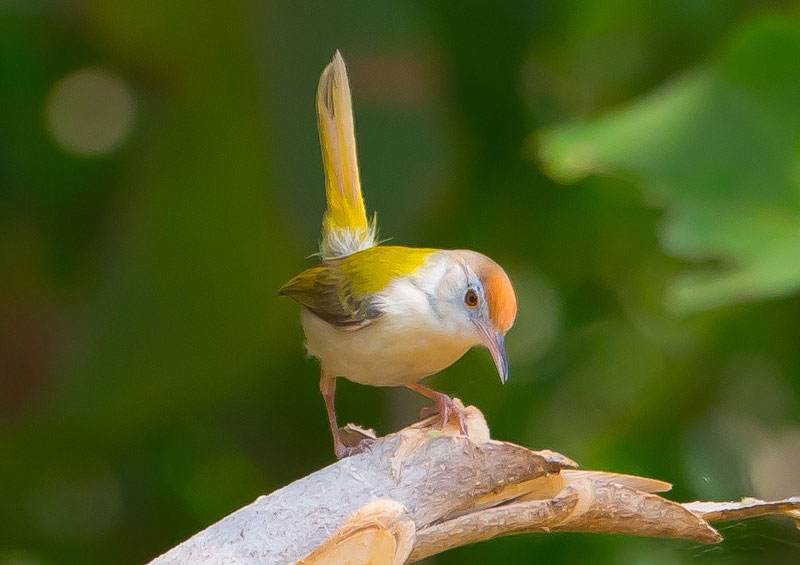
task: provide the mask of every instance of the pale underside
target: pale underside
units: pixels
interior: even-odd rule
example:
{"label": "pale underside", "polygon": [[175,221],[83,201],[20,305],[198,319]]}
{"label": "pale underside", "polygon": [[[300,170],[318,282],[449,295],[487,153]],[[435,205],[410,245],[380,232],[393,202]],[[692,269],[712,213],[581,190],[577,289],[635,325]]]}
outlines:
{"label": "pale underside", "polygon": [[474,344],[454,338],[444,340],[438,332],[410,328],[394,327],[391,318],[383,317],[356,331],[340,330],[303,308],[301,318],[307,340],[306,345],[308,352],[320,361],[323,376],[344,377],[352,381],[373,386],[398,386],[416,383],[423,378],[439,372],[457,361]]}
{"label": "pale underside", "polygon": [[[418,278],[403,277],[391,284],[376,303],[382,314],[368,324],[356,330],[338,328],[303,308],[301,319],[307,340],[306,345],[309,353],[320,361],[323,375],[330,377],[344,377],[355,382],[377,386],[399,386],[413,383],[442,370],[454,363],[471,347],[480,343],[475,333],[467,331],[433,310],[427,289],[420,288]],[[442,265],[433,264],[423,270],[444,270]]]}

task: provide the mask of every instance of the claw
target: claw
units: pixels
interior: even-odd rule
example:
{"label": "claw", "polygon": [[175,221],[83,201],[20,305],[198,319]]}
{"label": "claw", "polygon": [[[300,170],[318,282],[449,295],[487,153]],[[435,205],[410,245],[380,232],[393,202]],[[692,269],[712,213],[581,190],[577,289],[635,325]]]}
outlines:
{"label": "claw", "polygon": [[376,440],[371,438],[363,438],[354,446],[348,446],[341,442],[340,438],[336,438],[334,445],[334,449],[337,459],[341,459],[367,451],[373,445]]}
{"label": "claw", "polygon": [[444,429],[452,418],[456,418],[458,422],[459,432],[464,435],[468,435],[468,430],[464,410],[449,396],[418,384],[413,385],[408,385],[409,388],[433,400],[435,404],[422,409],[420,416],[424,418],[437,414],[441,417],[440,429]]}
{"label": "claw", "polygon": [[453,416],[457,419],[460,433],[464,435],[468,434],[466,419],[464,412],[459,405],[456,404],[452,398],[447,395],[440,393],[436,400],[436,409],[440,415],[441,419],[441,428],[444,429]]}

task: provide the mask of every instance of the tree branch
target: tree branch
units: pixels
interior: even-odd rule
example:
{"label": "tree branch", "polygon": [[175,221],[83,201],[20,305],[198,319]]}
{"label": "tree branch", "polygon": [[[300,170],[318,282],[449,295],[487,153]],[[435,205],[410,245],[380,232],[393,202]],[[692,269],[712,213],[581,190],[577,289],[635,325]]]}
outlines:
{"label": "tree branch", "polygon": [[[505,535],[535,532],[566,531],[600,532],[688,539],[704,543],[718,543],[723,537],[707,522],[747,518],[769,514],[785,514],[800,522],[800,497],[770,503],[748,498],[740,502],[679,504],[656,495],[672,486],[659,480],[605,472],[577,470],[577,464],[556,452],[531,450],[509,443],[491,440],[483,415],[474,407],[466,408],[469,436],[459,436],[456,428],[434,429],[434,417],[377,440],[367,452],[341,460],[243,507],[152,561],[156,564],[187,563],[330,563],[337,562],[397,564],[416,561],[454,547]],[[350,435],[358,435],[358,429],[350,426]]]}

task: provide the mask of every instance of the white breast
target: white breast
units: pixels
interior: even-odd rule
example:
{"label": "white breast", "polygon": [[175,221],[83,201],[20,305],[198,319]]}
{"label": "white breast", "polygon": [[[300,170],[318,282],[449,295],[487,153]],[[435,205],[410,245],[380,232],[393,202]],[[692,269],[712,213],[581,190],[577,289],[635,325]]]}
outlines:
{"label": "white breast", "polygon": [[[392,283],[382,295],[381,309],[385,312],[370,324],[357,330],[338,329],[304,309],[302,313],[302,323],[307,339],[307,348],[310,354],[319,359],[324,374],[375,386],[396,386],[414,383],[427,376],[437,373],[457,361],[476,341],[474,336],[460,332],[432,309],[429,295],[409,279],[404,278]],[[429,272],[425,280],[436,280],[435,272]],[[438,269],[435,264],[430,269]]]}

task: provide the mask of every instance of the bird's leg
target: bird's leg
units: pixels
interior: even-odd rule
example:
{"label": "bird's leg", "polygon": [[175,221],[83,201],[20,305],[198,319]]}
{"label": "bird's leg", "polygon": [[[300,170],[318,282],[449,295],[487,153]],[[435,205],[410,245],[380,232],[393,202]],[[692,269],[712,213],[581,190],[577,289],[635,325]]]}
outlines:
{"label": "bird's leg", "polygon": [[366,439],[361,440],[356,446],[348,446],[343,443],[337,422],[334,405],[336,378],[323,375],[320,381],[320,389],[324,398],[328,417],[333,439],[335,456],[339,459],[359,453],[373,442]]}
{"label": "bird's leg", "polygon": [[339,460],[347,455],[347,448],[342,442],[339,433],[335,411],[335,388],[336,382],[335,377],[330,377],[323,375],[320,381],[320,389],[324,399],[333,439],[335,455]]}
{"label": "bird's leg", "polygon": [[459,431],[466,436],[468,432],[466,423],[466,419],[462,408],[457,405],[450,396],[427,387],[418,383],[406,385],[409,389],[413,390],[426,397],[432,399],[435,403],[435,409],[441,417],[441,427],[444,428],[452,415],[458,420]]}

